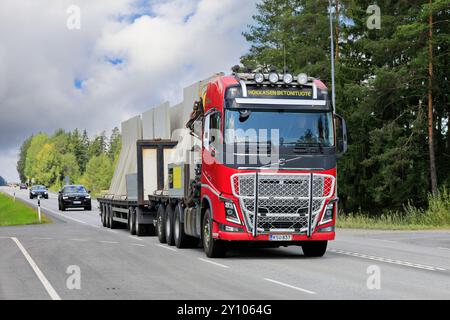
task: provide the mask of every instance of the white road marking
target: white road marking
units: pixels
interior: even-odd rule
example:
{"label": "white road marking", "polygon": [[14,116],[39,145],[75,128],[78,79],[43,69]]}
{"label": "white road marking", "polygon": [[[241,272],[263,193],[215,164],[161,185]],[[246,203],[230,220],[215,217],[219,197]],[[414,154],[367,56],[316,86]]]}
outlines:
{"label": "white road marking", "polygon": [[424,265],[410,262],[381,257],[369,255],[353,252],[346,251],[334,249],[330,249],[330,251],[335,253],[347,255],[365,259],[377,261],[394,264],[421,269],[432,271],[436,271],[437,270],[441,271],[445,271],[446,269],[440,267]]}
{"label": "white road marking", "polygon": [[283,286],[299,291],[310,294],[315,294],[317,293],[306,289],[305,289],[288,284],[282,282],[267,278],[264,278],[264,280],[277,284]]}
{"label": "white road marking", "polygon": [[215,262],[211,261],[207,259],[201,258],[197,258],[200,260],[204,262],[208,263],[224,268],[229,268],[231,267]]}
{"label": "white road marking", "polygon": [[106,231],[117,234],[119,232],[109,229],[105,229]]}
{"label": "white road marking", "polygon": [[112,241],[100,241],[102,243],[113,244],[117,244],[120,242]]}
{"label": "white road marking", "polygon": [[439,247],[438,249],[445,250],[450,250],[450,248],[443,247]]}
{"label": "white road marking", "polygon": [[177,250],[173,248],[163,245],[159,244],[157,244],[157,246],[162,248],[176,252],[177,252]]}
{"label": "white road marking", "polygon": [[86,242],[89,240],[87,239],[69,239],[67,240],[71,241]]}
{"label": "white road marking", "polygon": [[138,237],[134,236],[129,235],[131,236],[127,236],[135,240],[143,241],[144,240]]}
{"label": "white road marking", "polygon": [[132,244],[130,245],[136,246],[145,247],[145,245],[141,244]]}
{"label": "white road marking", "polygon": [[31,239],[36,240],[53,240],[53,238],[45,237],[34,237]]}
{"label": "white road marking", "polygon": [[32,258],[17,238],[13,237],[10,238],[16,243],[16,244],[28,262],[48,293],[53,300],[61,300],[60,296],[57,293],[50,283],[39,268]]}

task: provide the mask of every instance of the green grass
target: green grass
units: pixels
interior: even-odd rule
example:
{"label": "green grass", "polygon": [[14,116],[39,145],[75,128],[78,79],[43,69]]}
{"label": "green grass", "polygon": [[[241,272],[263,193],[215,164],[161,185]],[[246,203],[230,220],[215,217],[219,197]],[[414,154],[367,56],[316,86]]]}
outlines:
{"label": "green grass", "polygon": [[437,229],[450,229],[450,191],[444,188],[437,196],[429,196],[428,203],[428,208],[424,209],[417,208],[409,203],[405,206],[403,212],[388,212],[376,217],[370,216],[361,212],[354,214],[345,214],[341,213],[338,218],[337,227],[342,228],[382,229],[387,230],[414,230]]}
{"label": "green grass", "polygon": [[[39,224],[38,215],[37,211],[36,211],[22,202],[18,200],[14,202],[13,198],[4,194],[0,193],[0,226],[26,225],[29,224]],[[42,213],[42,223],[49,223],[52,221]]]}

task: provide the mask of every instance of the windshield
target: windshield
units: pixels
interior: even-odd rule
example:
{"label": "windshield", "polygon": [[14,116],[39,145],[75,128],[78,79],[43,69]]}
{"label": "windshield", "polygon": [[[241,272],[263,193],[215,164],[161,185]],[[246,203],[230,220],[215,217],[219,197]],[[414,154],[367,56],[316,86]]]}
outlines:
{"label": "windshield", "polygon": [[67,193],[87,193],[86,189],[82,186],[68,186],[70,187],[65,187],[64,192]]}
{"label": "windshield", "polygon": [[38,186],[34,186],[30,189],[35,190],[46,190],[45,186],[41,186],[37,185]]}
{"label": "windshield", "polygon": [[332,116],[331,112],[325,112],[317,113],[300,111],[272,110],[245,110],[227,109],[225,117],[225,143],[229,144],[249,142],[252,143],[265,143],[269,142],[276,145],[311,145],[327,147],[333,146],[334,142]]}

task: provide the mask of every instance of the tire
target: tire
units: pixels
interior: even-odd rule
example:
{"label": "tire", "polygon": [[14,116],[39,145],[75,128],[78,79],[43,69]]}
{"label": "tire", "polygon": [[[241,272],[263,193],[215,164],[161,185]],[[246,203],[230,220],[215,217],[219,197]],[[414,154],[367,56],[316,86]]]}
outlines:
{"label": "tire", "polygon": [[105,227],[107,226],[106,221],[106,213],[105,206],[103,203],[101,206],[101,218],[102,226]]}
{"label": "tire", "polygon": [[60,208],[61,211],[66,211],[66,210],[65,206],[61,203]]}
{"label": "tire", "polygon": [[117,229],[118,227],[118,222],[114,221],[113,218],[113,214],[112,207],[110,206],[108,207],[109,217],[109,225],[110,229]]}
{"label": "tire", "polygon": [[135,235],[136,234],[135,223],[134,224],[135,217],[134,210],[131,206],[129,209],[128,227],[128,229],[131,235]]}
{"label": "tire", "polygon": [[207,257],[212,258],[220,258],[225,257],[227,249],[226,245],[223,241],[213,238],[212,233],[212,222],[211,213],[210,209],[207,209],[204,216],[202,224],[202,240],[205,253]]}
{"label": "tire", "polygon": [[166,241],[169,246],[171,246],[175,245],[174,236],[173,237],[174,231],[174,211],[173,206],[169,204],[167,207],[166,212],[165,230],[166,236]]}
{"label": "tire", "polygon": [[30,195],[29,198],[32,199],[33,199],[33,196]]}
{"label": "tire", "polygon": [[110,228],[110,224],[109,209],[109,205],[105,205],[105,223],[107,228]]}
{"label": "tire", "polygon": [[136,211],[134,215],[134,221],[136,233],[137,236],[142,237],[140,236],[145,236],[147,233],[147,226],[139,223],[139,213]]}
{"label": "tire", "polygon": [[156,230],[159,242],[162,243],[166,243],[165,223],[166,217],[166,213],[165,206],[164,204],[160,204],[158,208],[157,215],[157,223]]}
{"label": "tire", "polygon": [[327,249],[327,241],[310,241],[312,242],[307,242],[302,244],[302,248],[303,252],[306,257],[322,257],[325,253]]}
{"label": "tire", "polygon": [[175,217],[174,224],[174,241],[177,248],[184,248],[193,247],[198,241],[199,240],[195,238],[188,235],[184,232],[184,223],[181,222],[182,209],[178,204],[175,209],[174,216]]}
{"label": "tire", "polygon": [[83,209],[86,211],[92,211],[92,206],[88,206]]}

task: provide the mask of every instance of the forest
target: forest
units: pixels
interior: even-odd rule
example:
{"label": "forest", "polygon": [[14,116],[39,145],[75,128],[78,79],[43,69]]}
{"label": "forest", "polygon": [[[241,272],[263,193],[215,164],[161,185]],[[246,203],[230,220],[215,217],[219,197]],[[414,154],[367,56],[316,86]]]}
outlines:
{"label": "forest", "polygon": [[[338,161],[338,189],[341,209],[345,212],[361,212],[377,215],[393,211],[401,212],[408,208],[428,208],[430,197],[439,197],[449,210],[448,189],[450,185],[450,132],[448,128],[450,114],[449,91],[449,32],[450,6],[448,0],[419,1],[415,0],[403,1],[334,0],[333,5],[333,43],[335,47],[336,85],[336,111],[346,119],[349,132],[349,152]],[[295,74],[302,72],[322,80],[331,87],[330,29],[328,1],[298,0],[264,0],[257,5],[258,10],[244,34],[251,47],[248,53],[240,60],[245,67],[252,68],[262,65],[269,65]]]}
{"label": "forest", "polygon": [[70,133],[60,129],[50,136],[44,133],[40,133],[33,135],[24,141],[20,149],[19,159],[17,165],[17,169],[21,181],[44,185],[54,191],[59,190],[66,182],[66,176],[70,184],[83,184],[95,195],[104,190],[108,190],[109,186],[120,151],[121,145],[121,136],[118,128],[114,128],[109,138],[104,132],[90,140],[86,130],[81,133],[77,128]]}

